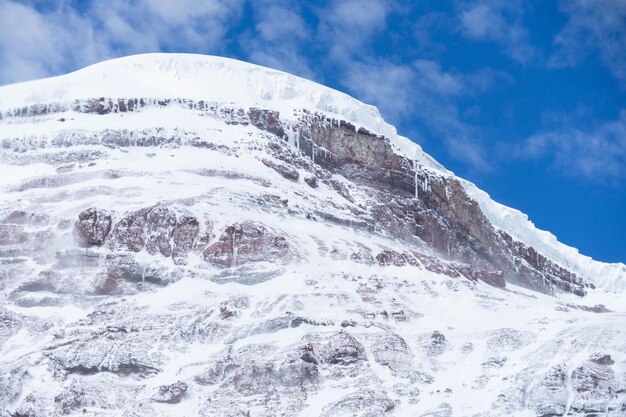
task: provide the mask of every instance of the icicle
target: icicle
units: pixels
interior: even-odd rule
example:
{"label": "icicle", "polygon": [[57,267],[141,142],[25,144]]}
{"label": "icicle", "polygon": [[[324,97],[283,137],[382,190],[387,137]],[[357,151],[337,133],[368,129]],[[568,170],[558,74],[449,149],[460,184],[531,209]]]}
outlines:
{"label": "icicle", "polygon": [[418,152],[416,151],[413,161],[414,177],[415,194],[415,198],[418,199],[419,195],[418,190],[418,169],[419,165],[418,160]]}
{"label": "icicle", "polygon": [[418,164],[416,160],[413,161],[414,175],[414,179],[415,193],[415,197],[417,200],[419,196],[418,191],[418,173],[417,168]]}

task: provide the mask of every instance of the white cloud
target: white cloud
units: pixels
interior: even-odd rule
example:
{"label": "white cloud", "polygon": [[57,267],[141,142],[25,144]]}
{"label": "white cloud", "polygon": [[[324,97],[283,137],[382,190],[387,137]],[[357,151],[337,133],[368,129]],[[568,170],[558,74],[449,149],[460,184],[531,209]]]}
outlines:
{"label": "white cloud", "polygon": [[515,0],[478,0],[480,1],[461,2],[459,8],[459,17],[463,34],[470,39],[477,40],[493,41],[500,45],[511,58],[523,64],[528,64],[537,58],[538,52],[529,42],[527,31],[523,25],[524,8],[522,2]]}
{"label": "white cloud", "polygon": [[127,1],[121,0],[87,3],[84,9],[79,10],[70,2],[60,2],[43,8],[10,0],[0,0],[0,26],[3,32],[0,41],[0,84],[27,80],[66,72],[107,58],[135,53],[171,50],[194,52],[204,51],[218,53],[223,50],[229,25],[238,18],[243,0],[224,2],[213,0],[162,0],[158,1],[142,0]]}
{"label": "white cloud", "polygon": [[562,67],[575,66],[587,57],[592,51],[598,51],[602,59],[616,78],[626,84],[626,0],[570,0],[561,2],[561,8],[568,18],[566,25],[557,35],[554,40],[556,51],[548,63],[553,67]]}
{"label": "white cloud", "polygon": [[47,76],[64,70],[69,65],[79,65],[97,60],[106,55],[107,51],[94,41],[93,32],[89,23],[70,11],[63,13],[52,12],[46,13],[41,13],[28,6],[9,1],[0,0],[0,26],[3,32],[0,38],[0,83],[6,83]]}
{"label": "white cloud", "polygon": [[261,0],[253,3],[253,11],[255,22],[254,28],[240,37],[240,44],[248,56],[250,61],[266,66],[278,69],[307,78],[314,79],[316,74],[310,67],[307,59],[304,55],[307,44],[312,36],[312,30],[301,16],[302,10],[295,4],[288,0]]}
{"label": "white cloud", "polygon": [[215,0],[132,0],[110,0],[106,2],[95,2],[85,15],[104,28],[100,33],[104,41],[129,53],[147,50],[180,48],[190,52],[213,50],[219,50],[225,40],[224,35],[234,20],[238,20],[243,0],[233,0],[226,2]]}
{"label": "white cloud", "polygon": [[553,131],[538,133],[528,138],[516,156],[530,159],[547,158],[551,159],[555,167],[568,175],[592,179],[597,181],[623,185],[626,184],[626,110],[623,110],[617,120],[605,122],[593,129],[587,131],[571,128]]}
{"label": "white cloud", "polygon": [[461,76],[456,75],[442,71],[441,66],[437,63],[433,61],[423,60],[417,60],[414,64],[414,66],[420,87],[426,91],[430,91],[433,93],[447,96],[461,94],[465,88],[464,82]]}
{"label": "white cloud", "polygon": [[388,15],[393,7],[391,1],[385,0],[334,0],[328,7],[318,10],[318,14],[320,21],[318,32],[321,41],[328,45],[329,54],[336,61],[342,63],[350,63],[352,59],[361,55],[374,35],[386,29]]}

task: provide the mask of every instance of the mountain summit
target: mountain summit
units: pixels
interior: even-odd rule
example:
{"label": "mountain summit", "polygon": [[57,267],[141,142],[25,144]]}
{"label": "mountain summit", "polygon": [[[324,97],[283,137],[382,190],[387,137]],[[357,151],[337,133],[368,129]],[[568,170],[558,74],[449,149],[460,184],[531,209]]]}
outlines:
{"label": "mountain summit", "polygon": [[106,61],[63,76],[0,87],[0,194],[0,292],[0,416],[101,415],[140,416],[380,416],[623,415],[626,409],[625,265],[599,263],[558,242],[552,234],[536,229],[523,213],[496,203],[474,185],[452,174],[381,118],[377,109],[345,94],[292,75],[227,58],[180,54],[146,54]]}

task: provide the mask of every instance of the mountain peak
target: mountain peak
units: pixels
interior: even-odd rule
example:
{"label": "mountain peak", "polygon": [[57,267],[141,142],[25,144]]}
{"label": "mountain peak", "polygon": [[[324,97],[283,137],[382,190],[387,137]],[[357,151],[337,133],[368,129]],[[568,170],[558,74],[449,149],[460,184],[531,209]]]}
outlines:
{"label": "mountain peak", "polygon": [[294,110],[304,109],[340,118],[392,139],[397,147],[409,157],[421,151],[420,147],[405,138],[398,137],[395,127],[385,122],[376,107],[363,103],[344,93],[305,79],[280,71],[230,58],[206,55],[171,53],[150,53],[122,57],[101,62],[65,75],[0,87],[0,108],[6,109],[53,101],[62,102],[98,97],[120,97],[181,98],[221,103],[231,103],[245,108],[254,107],[268,108],[281,112],[281,117],[290,118],[294,116]]}
{"label": "mountain peak", "polygon": [[[395,127],[385,121],[376,107],[362,102],[342,92],[284,72],[226,57],[194,54],[166,53],[149,53],[129,56],[103,61],[68,74],[49,78],[8,85],[0,87],[0,112],[14,113],[17,109],[55,104],[70,108],[71,103],[97,99],[115,99],[142,98],[156,100],[187,100],[207,102],[239,109],[259,108],[275,110],[285,122],[298,124],[303,111],[330,119],[343,120],[353,125],[356,132],[361,128],[371,133],[385,137],[396,152],[443,177],[457,178],[422,150],[419,145],[398,134]],[[537,229],[525,214],[497,203],[472,183],[458,178],[468,195],[478,203],[482,211],[493,225],[520,241],[526,242],[555,263],[573,271],[601,288],[619,292],[626,287],[626,265],[602,263],[580,254],[576,249],[560,243],[553,234]]]}
{"label": "mountain peak", "polygon": [[569,411],[620,410],[626,402],[624,363],[624,265],[598,263],[561,244],[551,234],[537,230],[524,214],[493,202],[486,193],[442,168],[384,121],[376,109],[339,92],[284,73],[224,58],[189,55],[149,54],[109,61],[60,77],[0,87],[0,270],[0,416],[100,415],[149,416],[262,416],[427,415],[566,415]]}

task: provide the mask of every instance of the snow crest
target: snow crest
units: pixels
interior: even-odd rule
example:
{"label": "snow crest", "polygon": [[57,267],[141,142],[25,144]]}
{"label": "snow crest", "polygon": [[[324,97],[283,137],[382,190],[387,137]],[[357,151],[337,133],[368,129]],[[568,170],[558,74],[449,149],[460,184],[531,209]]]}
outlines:
{"label": "snow crest", "polygon": [[[228,58],[193,54],[142,54],[102,62],[65,75],[0,87],[0,111],[53,102],[63,103],[97,97],[136,97],[179,98],[236,104],[241,107],[260,107],[279,111],[283,119],[296,118],[299,111],[305,110],[343,119],[377,134],[387,136],[399,153],[444,176],[453,175],[422,150],[419,145],[398,134],[395,127],[384,121],[376,107],[361,102],[346,94],[287,73]],[[551,233],[537,229],[525,214],[496,202],[470,182],[464,181],[466,191],[479,205],[492,224],[533,247],[553,261],[594,283],[598,288],[613,292],[620,292],[626,290],[626,265],[599,262],[581,254],[576,249],[560,243]]]}

